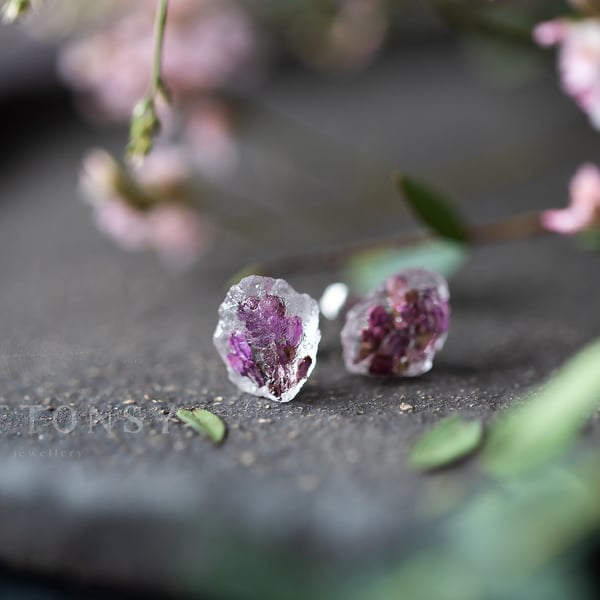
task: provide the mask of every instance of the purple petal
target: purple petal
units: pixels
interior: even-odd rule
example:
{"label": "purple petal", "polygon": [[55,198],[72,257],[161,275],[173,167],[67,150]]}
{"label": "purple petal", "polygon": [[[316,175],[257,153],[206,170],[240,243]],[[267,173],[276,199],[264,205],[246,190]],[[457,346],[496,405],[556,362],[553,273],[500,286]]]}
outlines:
{"label": "purple petal", "polygon": [[297,374],[297,381],[299,381],[306,378],[308,374],[309,369],[312,364],[312,359],[310,356],[306,356],[298,365]]}
{"label": "purple petal", "polygon": [[303,334],[302,320],[298,316],[290,318],[287,322],[286,327],[285,338],[288,343],[294,347],[298,346]]}

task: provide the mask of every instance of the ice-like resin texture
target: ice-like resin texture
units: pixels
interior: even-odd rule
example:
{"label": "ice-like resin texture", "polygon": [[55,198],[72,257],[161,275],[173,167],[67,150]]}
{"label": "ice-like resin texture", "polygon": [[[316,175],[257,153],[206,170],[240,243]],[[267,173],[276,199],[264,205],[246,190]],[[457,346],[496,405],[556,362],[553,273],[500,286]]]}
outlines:
{"label": "ice-like resin texture", "polygon": [[318,347],[321,335],[319,328],[319,311],[317,302],[308,295],[298,293],[284,280],[258,276],[248,276],[238,284],[231,287],[219,309],[219,321],[214,334],[214,343],[227,368],[230,380],[244,392],[282,402],[288,402],[295,397],[315,367]]}
{"label": "ice-like resin texture", "polygon": [[449,291],[445,279],[439,274],[421,269],[411,269],[390,277],[379,287],[349,310],[341,336],[346,367],[351,373],[409,377],[421,375],[431,369],[434,356],[444,345],[449,327]]}

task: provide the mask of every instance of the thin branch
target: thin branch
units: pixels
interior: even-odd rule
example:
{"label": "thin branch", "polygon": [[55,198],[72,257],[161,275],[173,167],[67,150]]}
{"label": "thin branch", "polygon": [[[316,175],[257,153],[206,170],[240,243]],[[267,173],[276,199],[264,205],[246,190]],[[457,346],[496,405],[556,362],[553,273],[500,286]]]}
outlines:
{"label": "thin branch", "polygon": [[149,94],[150,98],[154,99],[157,94],[161,93],[163,88],[162,69],[164,41],[167,20],[168,6],[168,0],[159,0],[158,10],[156,16],[154,35],[154,53],[152,77]]}
{"label": "thin branch", "polygon": [[[266,275],[280,276],[304,272],[324,271],[338,268],[352,256],[364,251],[409,248],[434,239],[439,239],[433,232],[423,232],[414,234],[382,240],[369,241],[312,253],[271,259],[252,265],[254,272]],[[476,246],[521,240],[538,236],[548,233],[541,227],[539,213],[526,213],[521,215],[498,220],[493,222],[468,227],[469,244]]]}

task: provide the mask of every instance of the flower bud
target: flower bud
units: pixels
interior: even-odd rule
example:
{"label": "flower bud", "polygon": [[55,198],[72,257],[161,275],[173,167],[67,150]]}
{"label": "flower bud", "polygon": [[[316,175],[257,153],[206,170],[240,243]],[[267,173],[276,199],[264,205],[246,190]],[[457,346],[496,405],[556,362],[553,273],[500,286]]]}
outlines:
{"label": "flower bud", "polygon": [[160,130],[160,123],[153,100],[145,99],[138,102],[135,106],[133,111],[130,129],[130,138],[127,150],[127,156],[134,162],[141,162],[145,156],[149,154],[152,149],[155,137]]}
{"label": "flower bud", "polygon": [[94,149],[85,156],[82,167],[80,179],[80,186],[85,196],[91,200],[99,198],[105,198],[115,194],[121,177],[121,171],[119,166],[115,159],[106,151],[99,149]]}
{"label": "flower bud", "polygon": [[31,9],[31,0],[8,0],[2,10],[2,20],[4,23],[11,24],[23,18]]}

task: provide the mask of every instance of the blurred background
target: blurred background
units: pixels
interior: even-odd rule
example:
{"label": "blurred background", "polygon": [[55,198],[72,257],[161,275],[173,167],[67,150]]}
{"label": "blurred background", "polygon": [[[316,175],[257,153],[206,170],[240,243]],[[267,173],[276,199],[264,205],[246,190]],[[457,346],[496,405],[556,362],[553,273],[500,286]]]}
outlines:
{"label": "blurred background", "polygon": [[[0,510],[4,540],[0,542],[0,596],[8,598],[219,597],[228,598],[499,598],[597,598],[597,462],[576,458],[534,478],[532,487],[496,488],[469,463],[427,479],[404,468],[404,458],[413,440],[441,416],[457,411],[486,422],[549,375],[598,332],[600,323],[593,299],[598,291],[597,256],[555,238],[520,242],[513,247],[484,249],[470,256],[445,247],[441,261],[453,275],[454,331],[437,371],[417,382],[349,381],[339,357],[337,324],[325,323],[319,368],[291,409],[241,395],[229,385],[210,341],[228,279],[250,264],[414,232],[420,226],[408,213],[394,186],[395,173],[414,173],[453,198],[458,209],[474,223],[566,205],[570,178],[582,162],[597,160],[597,134],[584,111],[561,91],[554,52],[536,44],[531,34],[536,24],[569,14],[595,22],[595,3],[536,0],[170,0],[162,68],[171,103],[159,93],[155,108],[161,127],[150,155],[140,167],[124,160],[133,106],[146,95],[153,65],[155,0],[39,0],[21,22],[0,28],[0,241],[0,379],[0,449],[7,462],[0,475]],[[213,449],[170,420],[172,431],[163,436],[164,419],[183,406],[206,406],[223,417],[231,430],[223,448]],[[379,277],[379,263],[365,261],[278,273],[317,298],[330,281]],[[138,406],[145,427],[127,436],[125,407]],[[92,408],[115,419],[113,432],[89,420]],[[64,407],[76,417],[72,431],[55,413]],[[586,440],[597,440],[595,419]]]}

